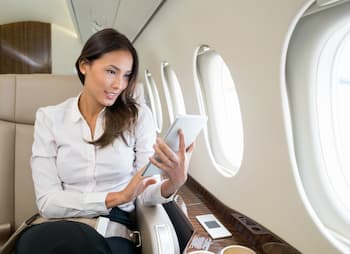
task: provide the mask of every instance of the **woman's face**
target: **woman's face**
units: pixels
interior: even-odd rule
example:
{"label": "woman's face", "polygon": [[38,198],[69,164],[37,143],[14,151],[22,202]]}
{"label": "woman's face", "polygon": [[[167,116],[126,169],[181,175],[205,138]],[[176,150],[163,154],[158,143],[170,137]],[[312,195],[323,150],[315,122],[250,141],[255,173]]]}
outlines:
{"label": "woman's face", "polygon": [[83,93],[92,99],[98,104],[103,107],[113,105],[116,100],[123,90],[127,87],[132,70],[133,60],[131,53],[126,50],[118,50],[110,52],[104,54],[99,58],[91,62],[82,62],[80,65],[80,71],[85,75],[85,79]]}

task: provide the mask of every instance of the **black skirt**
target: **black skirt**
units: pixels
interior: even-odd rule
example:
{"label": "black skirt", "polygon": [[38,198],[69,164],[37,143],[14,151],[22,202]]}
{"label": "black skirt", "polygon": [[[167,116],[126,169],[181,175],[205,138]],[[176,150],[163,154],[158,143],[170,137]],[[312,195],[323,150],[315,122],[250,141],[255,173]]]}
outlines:
{"label": "black skirt", "polygon": [[[15,250],[15,254],[76,254],[80,253],[89,254],[127,254],[138,253],[132,242],[124,238],[120,237],[103,238],[96,230],[87,225],[82,223],[62,220],[63,221],[48,222],[33,226],[23,232],[16,244]],[[117,208],[113,208],[108,216],[112,221],[116,221],[125,225],[130,229],[135,229],[135,223],[130,214]]]}

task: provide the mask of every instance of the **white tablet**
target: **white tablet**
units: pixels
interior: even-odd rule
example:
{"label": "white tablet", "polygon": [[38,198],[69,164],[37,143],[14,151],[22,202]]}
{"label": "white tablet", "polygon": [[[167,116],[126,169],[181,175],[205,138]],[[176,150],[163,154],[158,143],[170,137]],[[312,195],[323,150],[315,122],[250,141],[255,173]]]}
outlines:
{"label": "white tablet", "polygon": [[[197,115],[178,115],[168,130],[166,135],[164,139],[166,144],[175,152],[177,152],[179,147],[179,141],[178,130],[181,129],[183,130],[185,143],[186,147],[190,146],[195,140],[205,125],[207,121],[207,116]],[[158,174],[162,174],[163,171],[151,163],[149,162],[145,170],[142,175],[145,176],[150,176]]]}

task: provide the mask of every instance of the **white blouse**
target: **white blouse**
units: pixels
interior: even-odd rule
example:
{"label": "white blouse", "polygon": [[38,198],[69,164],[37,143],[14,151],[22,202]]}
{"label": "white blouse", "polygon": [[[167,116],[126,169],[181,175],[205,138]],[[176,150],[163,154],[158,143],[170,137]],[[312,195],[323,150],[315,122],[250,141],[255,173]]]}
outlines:
{"label": "white blouse", "polygon": [[[149,158],[154,152],[152,147],[155,141],[156,135],[154,123],[149,108],[144,104],[139,107],[139,114],[134,134],[125,134],[128,145],[123,142],[121,138],[115,139],[113,143],[101,149],[86,142],[91,140],[91,134],[90,129],[80,112],[78,106],[79,96],[67,100],[59,105],[46,107],[38,109],[34,128],[34,140],[32,148],[31,166],[35,189],[36,201],[40,213],[45,217],[55,218],[64,217],[92,217],[110,213],[106,207],[105,200],[108,193],[120,191],[124,189],[136,171],[146,164]],[[149,186],[141,195],[144,203],[150,205],[170,201],[171,197],[166,199],[161,196],[159,176],[157,183]],[[103,134],[104,116],[105,111],[103,109],[97,118],[94,136],[96,140]],[[125,211],[133,211],[134,203],[130,202],[118,206]]]}

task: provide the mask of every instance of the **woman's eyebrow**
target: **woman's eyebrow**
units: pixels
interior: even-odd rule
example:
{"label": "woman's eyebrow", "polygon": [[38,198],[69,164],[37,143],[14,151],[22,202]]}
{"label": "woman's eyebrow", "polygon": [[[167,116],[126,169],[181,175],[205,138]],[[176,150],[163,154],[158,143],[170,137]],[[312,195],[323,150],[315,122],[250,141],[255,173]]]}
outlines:
{"label": "woman's eyebrow", "polygon": [[109,67],[113,67],[111,68],[118,70],[120,69],[116,66],[112,64],[110,64]]}
{"label": "woman's eyebrow", "polygon": [[[110,64],[109,67],[111,67],[115,69],[116,70],[122,70],[120,68],[112,64]],[[131,70],[127,70],[126,73],[130,73],[133,71]]]}

